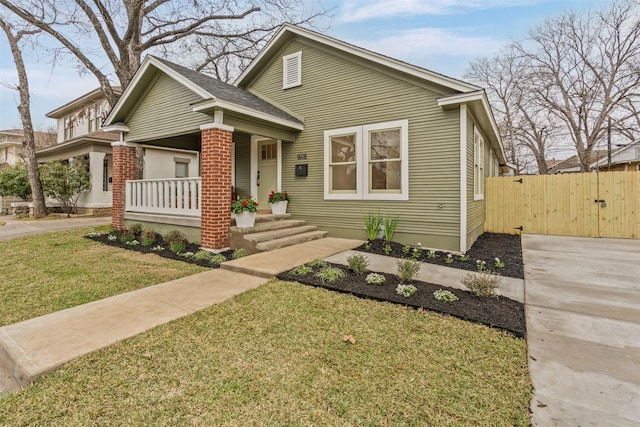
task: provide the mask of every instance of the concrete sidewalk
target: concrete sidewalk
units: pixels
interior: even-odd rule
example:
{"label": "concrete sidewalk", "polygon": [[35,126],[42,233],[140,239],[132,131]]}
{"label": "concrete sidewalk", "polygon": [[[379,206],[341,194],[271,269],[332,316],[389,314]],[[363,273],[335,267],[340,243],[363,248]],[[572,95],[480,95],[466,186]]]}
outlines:
{"label": "concrete sidewalk", "polygon": [[640,420],[640,240],[523,235],[522,239],[525,268],[525,292],[529,372],[535,389],[531,405],[533,426],[639,426]]}
{"label": "concrete sidewalk", "polygon": [[209,271],[86,304],[0,328],[0,394],[16,391],[63,364],[80,356],[109,346],[117,342],[225,300],[264,283],[266,277],[270,277],[316,258],[323,258],[359,246],[361,241],[343,239],[325,238],[290,247],[254,255],[223,264],[224,268]]}
{"label": "concrete sidewalk", "polygon": [[63,218],[51,220],[29,220],[27,221],[18,219],[14,216],[0,216],[0,221],[5,222],[5,226],[0,226],[0,241],[12,239],[27,236],[88,226],[107,225],[111,223],[111,217],[83,217]]}

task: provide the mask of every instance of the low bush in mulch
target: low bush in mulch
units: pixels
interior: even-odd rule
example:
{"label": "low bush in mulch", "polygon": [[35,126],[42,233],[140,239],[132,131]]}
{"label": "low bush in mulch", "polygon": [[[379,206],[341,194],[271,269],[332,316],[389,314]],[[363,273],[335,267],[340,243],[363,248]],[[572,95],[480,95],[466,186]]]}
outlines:
{"label": "low bush in mulch", "polygon": [[[467,260],[462,260],[461,255],[451,253],[450,257],[447,251],[435,251],[431,252],[424,248],[418,243],[414,245],[404,245],[394,242],[386,242],[380,239],[366,242],[355,250],[400,258],[413,258],[422,262],[472,271],[477,271],[477,261],[484,261],[486,270],[492,270],[503,276],[524,279],[521,239],[519,235],[513,235],[490,233],[484,233],[475,241],[470,250],[466,252]],[[496,267],[497,258],[503,267]],[[446,259],[450,258],[449,264]]]}
{"label": "low bush in mulch", "polygon": [[[321,279],[315,275],[324,267],[318,266],[309,267],[307,273],[300,274],[301,270],[296,271],[292,270],[278,275],[279,280],[294,281],[304,284],[350,294],[360,297],[382,301],[386,301],[416,308],[421,308],[453,316],[462,319],[482,324],[508,332],[518,337],[524,337],[526,333],[525,317],[523,304],[505,297],[478,297],[470,292],[415,280],[410,283],[416,287],[416,292],[409,297],[403,297],[396,292],[396,287],[402,283],[396,275],[380,273],[385,279],[381,285],[368,284],[366,280],[369,271],[358,274],[351,272],[345,265],[328,263],[329,267],[339,269],[344,272],[343,277],[330,281]],[[439,290],[447,290],[456,296],[458,300],[450,302],[439,301],[433,294]]]}
{"label": "low bush in mulch", "polygon": [[[158,233],[145,231],[141,232],[133,232],[129,230],[112,231],[106,234],[92,233],[84,237],[107,245],[144,253],[153,253],[165,258],[195,264],[203,267],[214,268],[219,268],[220,262],[212,262],[212,257],[214,255],[209,253],[203,254],[198,244],[192,243],[180,238],[178,244],[184,245],[179,252],[170,251],[171,242],[166,241],[164,237]],[[228,250],[220,253],[227,260],[233,259],[234,254],[234,250]],[[153,239],[154,244],[146,245],[142,244],[145,237],[148,239]],[[134,240],[138,243],[131,244]]]}

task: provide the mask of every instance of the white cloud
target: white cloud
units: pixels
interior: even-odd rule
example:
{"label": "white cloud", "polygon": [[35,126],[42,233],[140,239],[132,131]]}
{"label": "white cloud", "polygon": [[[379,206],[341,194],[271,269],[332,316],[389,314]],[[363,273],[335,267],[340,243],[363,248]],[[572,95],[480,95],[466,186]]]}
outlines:
{"label": "white cloud", "polygon": [[381,38],[366,40],[351,40],[355,45],[438,72],[459,78],[471,59],[481,56],[488,56],[496,52],[504,46],[504,40],[487,37],[462,35],[460,30],[453,28],[449,29],[431,28],[420,28],[389,32]]}
{"label": "white cloud", "polygon": [[393,16],[445,15],[456,14],[471,10],[487,9],[499,7],[510,7],[519,6],[532,3],[533,0],[431,0],[427,1],[423,0],[378,0],[373,2],[365,0],[351,0],[344,3],[340,16],[336,17],[338,22],[355,22],[378,18],[387,18]]}

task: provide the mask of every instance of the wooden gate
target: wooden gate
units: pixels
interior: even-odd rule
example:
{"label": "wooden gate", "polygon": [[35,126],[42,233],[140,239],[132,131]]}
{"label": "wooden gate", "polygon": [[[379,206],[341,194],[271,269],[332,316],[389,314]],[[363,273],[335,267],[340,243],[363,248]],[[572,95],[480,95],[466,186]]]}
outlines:
{"label": "wooden gate", "polygon": [[514,234],[522,232],[540,234],[599,237],[632,238],[640,238],[640,171],[615,172],[573,173],[551,175],[496,177],[487,178],[485,193],[485,205],[486,213],[484,230],[488,232]]}

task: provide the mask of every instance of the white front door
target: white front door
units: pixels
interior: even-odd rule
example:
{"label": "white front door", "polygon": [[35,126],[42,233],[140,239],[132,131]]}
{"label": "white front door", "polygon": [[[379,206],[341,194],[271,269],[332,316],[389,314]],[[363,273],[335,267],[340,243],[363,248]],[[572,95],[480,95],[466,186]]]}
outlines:
{"label": "white front door", "polygon": [[258,197],[259,209],[264,210],[270,209],[268,202],[268,196],[271,191],[277,191],[277,174],[278,144],[276,140],[270,139],[258,141],[257,152],[258,159],[256,181],[257,179]]}

